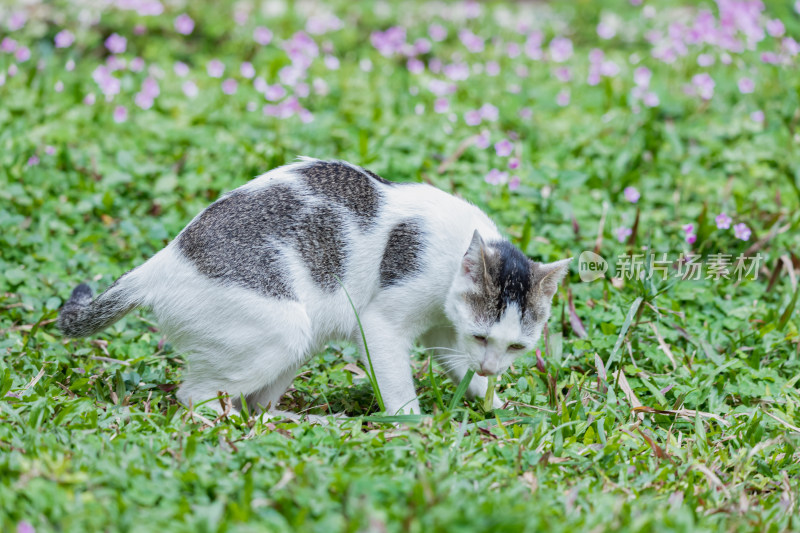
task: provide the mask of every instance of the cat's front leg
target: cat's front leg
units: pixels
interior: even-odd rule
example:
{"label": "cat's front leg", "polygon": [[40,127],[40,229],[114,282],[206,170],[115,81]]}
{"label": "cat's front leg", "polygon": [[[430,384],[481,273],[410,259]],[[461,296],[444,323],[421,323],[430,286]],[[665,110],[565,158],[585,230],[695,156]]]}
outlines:
{"label": "cat's front leg", "polygon": [[[379,313],[366,311],[360,317],[371,361],[384,403],[386,412],[390,414],[403,413],[421,413],[414,385],[410,362],[411,338]],[[363,362],[369,372],[370,362],[367,358],[360,332],[356,332],[358,343],[361,347]]]}

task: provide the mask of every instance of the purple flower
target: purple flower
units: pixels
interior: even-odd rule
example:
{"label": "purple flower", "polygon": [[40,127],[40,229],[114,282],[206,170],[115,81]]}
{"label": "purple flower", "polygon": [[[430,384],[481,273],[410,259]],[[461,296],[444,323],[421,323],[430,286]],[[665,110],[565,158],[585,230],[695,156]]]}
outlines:
{"label": "purple flower", "polygon": [[144,68],[145,64],[144,60],[140,57],[136,57],[131,60],[129,65],[129,69],[133,72],[141,72]]}
{"label": "purple flower", "polygon": [[407,68],[410,73],[415,74],[420,74],[424,72],[425,68],[424,63],[420,60],[416,58],[409,58],[407,62]]}
{"label": "purple flower", "polygon": [[66,48],[72,45],[75,39],[73,34],[69,30],[65,29],[57,33],[54,39],[54,41],[56,48]]}
{"label": "purple flower", "polygon": [[84,97],[83,101],[84,105],[92,105],[95,103],[96,99],[94,93],[89,93]]}
{"label": "purple flower", "polygon": [[173,66],[173,69],[176,75],[180,77],[185,77],[189,73],[189,69],[188,65],[180,61],[176,61]]}
{"label": "purple flower", "polygon": [[510,156],[512,152],[514,147],[513,143],[507,139],[504,139],[494,144],[497,156],[504,157]]}
{"label": "purple flower", "polygon": [[283,86],[279,84],[274,84],[266,87],[264,91],[264,95],[266,99],[272,101],[276,101],[282,99],[287,93]]}
{"label": "purple flower", "polygon": [[8,20],[7,25],[9,31],[16,31],[22,28],[25,24],[27,20],[27,17],[25,13],[21,11],[19,11],[11,14]]}
{"label": "purple flower", "polygon": [[742,94],[748,94],[754,92],[755,84],[752,79],[747,77],[743,77],[738,80],[738,88]]}
{"label": "purple flower", "polygon": [[428,33],[430,37],[433,41],[438,42],[443,41],[447,36],[447,30],[442,26],[438,24],[431,24],[428,29]]}
{"label": "purple flower", "polygon": [[557,79],[562,82],[569,82],[571,79],[571,70],[567,67],[560,67],[554,70],[554,74]]}
{"label": "purple flower", "polygon": [[520,185],[521,180],[520,180],[519,176],[513,175],[510,179],[508,183],[508,187],[510,191],[514,191],[518,189]]}
{"label": "purple flower", "polygon": [[634,82],[637,86],[645,89],[648,88],[651,80],[652,74],[651,70],[648,68],[643,66],[635,69],[633,76]]}
{"label": "purple flower", "polygon": [[779,56],[773,52],[765,52],[761,54],[761,58],[762,62],[769,64],[778,64],[780,60]]}
{"label": "purple flower", "polygon": [[240,72],[243,77],[250,79],[255,76],[255,70],[253,66],[250,62],[243,62],[240,66]]}
{"label": "purple flower", "polygon": [[692,84],[696,89],[699,96],[705,100],[710,100],[713,96],[714,92],[715,82],[708,73],[701,73],[693,76],[692,80]]}
{"label": "purple flower", "polygon": [[413,47],[415,53],[419,55],[420,54],[425,54],[429,52],[433,48],[429,40],[423,37],[415,39]]}
{"label": "purple flower", "polygon": [[596,30],[599,37],[603,39],[609,39],[613,38],[616,34],[616,30],[613,25],[607,23],[602,20],[597,26]]}
{"label": "purple flower", "polygon": [[61,80],[57,80],[57,81],[54,86],[54,90],[58,93],[62,92],[64,88],[64,84]]}
{"label": "purple flower", "polygon": [[762,123],[765,121],[765,117],[764,112],[760,110],[757,110],[750,113],[750,119],[758,123]]}
{"label": "purple flower", "polygon": [[790,37],[787,37],[782,40],[782,49],[789,55],[793,57],[798,55],[800,52],[800,44],[794,39]]}
{"label": "purple flower", "polygon": [[656,107],[660,104],[660,100],[657,94],[653,92],[648,92],[644,94],[642,100],[646,107]]}
{"label": "purple flower", "polygon": [[751,231],[745,223],[740,223],[733,226],[735,237],[738,239],[745,241],[749,240],[751,235]]}
{"label": "purple flower", "polygon": [[128,112],[126,107],[120,105],[116,106],[113,112],[113,118],[114,122],[118,123],[122,123],[126,121],[128,117]]}
{"label": "purple flower", "polygon": [[775,37],[782,37],[785,33],[785,27],[783,23],[780,19],[773,19],[766,22],[766,29],[770,36]]}
{"label": "purple flower", "polygon": [[682,227],[683,231],[687,233],[694,233],[695,227],[693,223],[690,223],[683,226]]}
{"label": "purple flower", "polygon": [[220,61],[216,59],[207,62],[207,71],[208,75],[214,78],[221,78],[225,70],[225,65]]}
{"label": "purple flower", "polygon": [[222,92],[228,95],[232,95],[236,93],[238,87],[238,83],[235,79],[231,78],[228,78],[222,82]]}
{"label": "purple flower", "polygon": [[24,62],[30,59],[31,53],[29,48],[24,46],[20,46],[15,52],[15,57],[18,62]]}
{"label": "purple flower", "polygon": [[697,238],[696,234],[692,233],[687,233],[685,237],[685,241],[689,244],[693,244],[695,243]]}
{"label": "purple flower", "polygon": [[141,92],[151,99],[158,97],[160,93],[160,88],[158,83],[156,79],[152,77],[148,76],[142,83]]}
{"label": "purple flower", "polygon": [[725,213],[723,212],[715,217],[715,222],[718,229],[729,229],[731,225],[732,219]]}
{"label": "purple flower", "polygon": [[556,37],[549,43],[550,58],[556,62],[565,62],[573,55],[573,45],[570,39],[563,37]]}
{"label": "purple flower", "polygon": [[264,46],[268,45],[272,41],[273,37],[272,31],[265,27],[260,26],[255,28],[253,33],[253,37],[257,44]]}
{"label": "purple flower", "polygon": [[459,38],[464,45],[470,52],[475,53],[482,52],[484,49],[484,40],[468,29],[464,28],[459,31]]}
{"label": "purple flower", "polygon": [[381,55],[388,57],[396,53],[401,52],[406,42],[406,32],[405,28],[398,26],[393,26],[382,32],[378,31],[372,32],[370,39],[371,43]]}
{"label": "purple flower", "polygon": [[35,533],[35,529],[29,522],[25,521],[21,521],[17,523],[16,533]]}
{"label": "purple flower", "polygon": [[449,100],[444,97],[440,97],[435,100],[434,105],[434,111],[437,113],[446,113],[449,109]]}
{"label": "purple flower", "polygon": [[188,98],[193,99],[199,94],[199,90],[196,84],[190,80],[186,80],[182,85],[182,91]]}
{"label": "purple flower", "polygon": [[615,230],[617,240],[621,243],[624,243],[627,239],[632,233],[632,229],[625,227],[620,227]]}
{"label": "purple flower", "polygon": [[473,110],[467,111],[464,115],[464,120],[468,126],[475,126],[480,124],[482,120],[480,110]]}
{"label": "purple flower", "polygon": [[710,54],[705,53],[698,55],[697,62],[699,66],[704,67],[708,67],[714,64],[715,60],[714,56]]}
{"label": "purple flower", "polygon": [[564,107],[569,105],[571,96],[569,89],[563,89],[556,95],[556,102],[558,106]]}
{"label": "purple flower", "polygon": [[127,44],[127,40],[125,37],[121,36],[116,33],[112,33],[105,41],[105,47],[113,54],[120,54],[125,52]]}
{"label": "purple flower", "polygon": [[485,149],[489,147],[491,143],[490,138],[490,132],[484,129],[476,138],[475,143],[476,147],[480,149]]}
{"label": "purple flower", "polygon": [[640,198],[640,194],[638,190],[631,186],[629,186],[624,189],[624,196],[626,200],[632,203],[637,203]]}
{"label": "purple flower", "polygon": [[134,97],[134,103],[139,107],[144,110],[150,109],[154,102],[153,98],[143,92],[138,92]]}
{"label": "purple flower", "polygon": [[45,153],[50,156],[54,155],[56,153],[56,149],[55,147],[51,145],[47,145],[45,148]]}
{"label": "purple flower", "polygon": [[9,37],[4,37],[0,43],[0,51],[7,53],[11,53],[15,51],[17,47],[17,41]]}
{"label": "purple flower", "polygon": [[481,118],[490,122],[498,121],[499,115],[499,111],[497,107],[489,103],[484,103],[479,110],[480,116]]}
{"label": "purple flower", "polygon": [[487,75],[492,76],[496,76],[500,73],[501,69],[499,64],[496,60],[487,62],[485,67]]}
{"label": "purple flower", "polygon": [[513,157],[509,159],[508,168],[512,170],[516,170],[520,166],[520,162],[519,158]]}
{"label": "purple flower", "polygon": [[532,118],[533,114],[532,110],[528,107],[524,107],[519,110],[518,114],[520,118],[524,120],[528,120]]}
{"label": "purple flower", "polygon": [[484,178],[485,182],[493,185],[497,185],[505,183],[508,179],[508,173],[495,168],[492,168],[489,172]]}
{"label": "purple flower", "polygon": [[38,156],[34,154],[28,159],[27,164],[29,166],[37,166],[40,162],[40,160]]}
{"label": "purple flower", "polygon": [[194,20],[187,14],[183,13],[175,18],[174,23],[174,27],[177,32],[184,35],[188,35],[191,34],[194,28],[195,24]]}

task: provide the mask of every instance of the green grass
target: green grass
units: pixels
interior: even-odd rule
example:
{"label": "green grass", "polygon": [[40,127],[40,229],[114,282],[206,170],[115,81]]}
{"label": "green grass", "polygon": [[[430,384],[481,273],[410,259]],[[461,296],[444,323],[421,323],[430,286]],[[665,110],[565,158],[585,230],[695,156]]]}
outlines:
{"label": "green grass", "polygon": [[[188,3],[196,28],[187,37],[174,32],[174,9],[152,18],[110,9],[92,26],[82,25],[72,3],[60,0],[31,9],[24,29],[0,32],[31,48],[32,59],[18,63],[12,54],[0,52],[0,72],[17,67],[0,90],[0,530],[73,531],[700,531],[782,531],[799,529],[800,467],[800,343],[796,284],[800,235],[800,157],[797,131],[800,83],[795,57],[787,66],[763,63],[760,54],[781,47],[769,36],[725,65],[718,47],[698,44],[669,64],[653,58],[645,34],[696,13],[658,0],[652,18],[625,1],[485,5],[479,19],[449,22],[422,3],[376,4],[348,13],[345,1],[329,5],[344,27],[313,39],[341,60],[337,71],[314,58],[306,82],[324,78],[328,90],[299,99],[314,121],[264,116],[265,100],[238,71],[245,59],[272,85],[289,59],[279,43],[307,25],[302,4],[251,13],[237,27],[233,3]],[[480,398],[470,402],[421,351],[414,362],[425,415],[400,420],[382,415],[352,345],[333,343],[302,369],[281,408],[318,414],[344,412],[351,417],[326,427],[240,416],[218,417],[205,406],[190,412],[175,401],[183,360],[161,336],[147,311],[137,311],[93,339],[65,340],[53,326],[57,310],[78,282],[88,281],[99,290],[164,246],[197,213],[222,193],[299,155],[350,160],[394,181],[426,181],[478,204],[530,256],[548,262],[593,249],[618,267],[618,255],[651,249],[675,260],[681,252],[762,254],[762,267],[755,280],[676,279],[580,281],[575,267],[557,295],[542,353],[525,354],[497,384],[507,408],[487,414]],[[449,95],[449,112],[435,114],[428,82],[443,75],[409,73],[405,58],[381,56],[369,42],[370,33],[403,22],[411,43],[437,21],[450,32],[423,60],[500,62],[500,76],[473,73]],[[106,103],[91,74],[108,56],[102,42],[114,31],[127,37],[126,60],[139,56],[164,71],[153,107],[143,111],[132,101],[147,72],[120,71],[121,93]],[[571,37],[575,54],[562,65],[506,55],[506,43],[525,44],[514,23],[529,20],[542,29],[546,46],[556,34]],[[493,143],[515,135],[521,185],[516,191],[483,181],[490,168],[504,169],[508,159],[464,142],[487,129]],[[660,105],[650,108],[635,103],[633,70],[646,64]],[[589,50],[599,46],[621,71],[588,86]],[[792,37],[800,36],[800,19],[788,2],[770,2],[762,19],[780,17]],[[224,95],[205,69],[217,57],[240,83],[235,95]],[[705,71],[715,79],[713,99],[683,93],[693,76]],[[498,108],[499,120],[467,127],[463,114],[489,102]],[[172,64],[178,60],[189,64],[200,95],[186,98]],[[714,218],[723,211],[753,231],[747,242],[716,226]],[[463,25],[486,39],[484,51],[468,53],[456,35]],[[605,41],[595,33],[598,20],[618,16],[617,36]],[[251,34],[257,25],[269,26],[276,38],[268,47],[254,44]],[[73,31],[77,42],[66,49],[53,48],[53,37],[63,26]],[[745,75],[756,81],[754,93],[741,94],[736,83]],[[562,83],[552,73],[558,66],[569,66],[573,80]],[[642,194],[636,205],[626,200],[622,190],[631,185]],[[118,104],[129,110],[126,123],[111,119]],[[712,67],[697,66],[700,53],[715,55]],[[694,224],[695,244],[686,243],[683,225]],[[570,103],[559,107],[555,96],[568,86]],[[632,229],[624,244],[616,238],[620,226]],[[98,97],[93,106],[81,103],[90,91]]]}

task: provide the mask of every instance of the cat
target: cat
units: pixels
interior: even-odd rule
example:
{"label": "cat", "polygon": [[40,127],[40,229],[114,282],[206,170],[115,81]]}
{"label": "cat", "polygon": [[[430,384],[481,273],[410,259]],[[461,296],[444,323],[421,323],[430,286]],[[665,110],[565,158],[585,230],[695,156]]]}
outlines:
{"label": "cat", "polygon": [[[187,406],[216,397],[221,390],[238,400],[243,394],[248,406],[273,411],[301,366],[333,339],[353,340],[365,353],[354,307],[358,313],[379,387],[388,413],[421,413],[409,361],[415,341],[436,349],[435,357],[456,383],[471,369],[476,372],[467,389],[468,397],[484,397],[489,376],[503,373],[518,356],[534,348],[550,315],[552,299],[571,259],[545,264],[532,261],[502,237],[489,217],[474,205],[426,184],[390,182],[367,170],[345,162],[301,158],[298,162],[275,169],[224,195],[201,212],[168,245],[143,264],[123,275],[93,301],[89,285],[79,284],[61,310],[56,324],[66,337],[84,337],[97,333],[137,307],[150,308],[167,339],[187,358],[187,369],[176,397]],[[494,395],[494,408],[503,405]]]}

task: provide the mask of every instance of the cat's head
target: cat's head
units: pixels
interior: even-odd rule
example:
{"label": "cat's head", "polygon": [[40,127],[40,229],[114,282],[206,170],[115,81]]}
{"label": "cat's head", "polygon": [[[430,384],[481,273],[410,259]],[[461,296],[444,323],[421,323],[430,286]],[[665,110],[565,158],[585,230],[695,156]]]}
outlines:
{"label": "cat's head", "polygon": [[505,371],[517,357],[534,348],[539,340],[544,326],[550,316],[552,299],[559,284],[568,271],[569,259],[544,264],[532,261],[507,241],[485,242],[476,230],[456,274],[448,296],[446,312],[456,329],[458,350],[466,357],[469,367],[481,375],[497,375]]}

